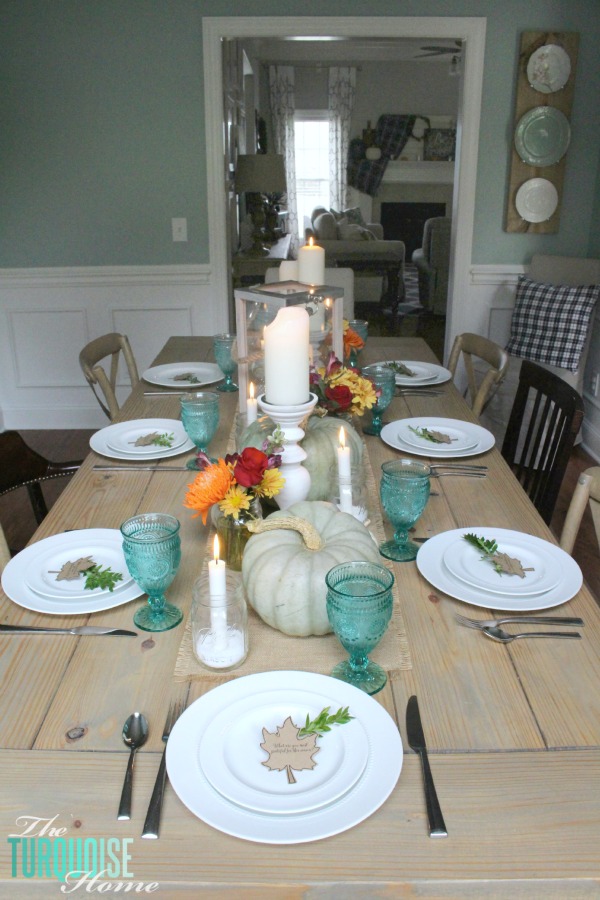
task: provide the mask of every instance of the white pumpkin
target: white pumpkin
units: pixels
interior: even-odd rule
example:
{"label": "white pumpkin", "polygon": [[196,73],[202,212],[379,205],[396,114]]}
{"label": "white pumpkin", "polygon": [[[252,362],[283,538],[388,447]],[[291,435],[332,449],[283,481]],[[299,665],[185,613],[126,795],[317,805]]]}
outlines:
{"label": "white pumpkin", "polygon": [[262,619],[272,627],[286,634],[296,636],[322,635],[332,631],[326,612],[326,590],[325,576],[331,568],[340,563],[356,560],[364,560],[376,563],[381,562],[377,545],[367,528],[350,515],[339,511],[333,504],[322,501],[302,501],[270,515],[267,519],[252,521],[248,526],[253,533],[245,548],[242,565],[242,578],[248,601]]}
{"label": "white pumpkin", "polygon": [[[346,438],[346,446],[350,447],[351,465],[359,465],[362,459],[363,449],[362,439],[350,423],[331,416],[311,415],[305,427],[305,436],[302,440],[301,445],[307,454],[307,459],[302,463],[311,475],[311,486],[307,500],[330,500],[330,471],[337,463],[337,449],[339,445],[339,428],[343,425]],[[240,449],[251,446],[261,449],[264,440],[276,427],[270,418],[263,416],[245,430],[240,441]]]}

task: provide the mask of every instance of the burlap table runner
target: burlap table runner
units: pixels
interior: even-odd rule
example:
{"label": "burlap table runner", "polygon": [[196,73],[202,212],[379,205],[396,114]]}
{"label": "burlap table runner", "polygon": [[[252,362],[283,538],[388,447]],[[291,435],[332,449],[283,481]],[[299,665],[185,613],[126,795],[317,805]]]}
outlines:
{"label": "burlap table runner", "polygon": [[[247,659],[235,672],[236,676],[293,668],[299,670],[328,674],[337,663],[347,658],[347,653],[333,634],[323,636],[293,637],[283,634],[264,623],[250,606],[248,610],[249,642],[249,651]],[[371,658],[385,669],[391,678],[397,677],[400,670],[412,669],[412,664],[401,609],[398,583],[396,578],[393,588],[393,613],[389,628],[380,643],[371,654]],[[224,677],[218,671],[205,669],[194,656],[190,613],[187,619],[175,666],[174,677],[178,681]],[[369,510],[369,528],[378,543],[385,539],[382,516],[378,500],[378,489],[366,448],[363,455]],[[235,418],[228,443],[228,452],[234,452],[237,424]],[[214,534],[212,530],[207,540],[205,558],[210,558]],[[380,562],[393,570],[393,565],[382,557]]]}

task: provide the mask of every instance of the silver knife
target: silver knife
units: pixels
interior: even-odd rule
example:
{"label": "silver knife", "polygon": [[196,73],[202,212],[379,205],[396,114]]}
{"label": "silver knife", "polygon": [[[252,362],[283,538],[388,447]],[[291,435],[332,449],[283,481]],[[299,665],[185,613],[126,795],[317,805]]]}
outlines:
{"label": "silver knife", "polygon": [[83,635],[106,635],[137,636],[139,635],[135,632],[122,629],[99,626],[75,626],[71,628],[54,628],[0,624],[0,633],[15,634],[37,633],[38,634],[60,634]]}
{"label": "silver knife", "polygon": [[428,759],[425,738],[422,726],[418,704],[417,697],[413,695],[408,702],[406,714],[406,724],[408,741],[412,749],[420,756],[422,767],[424,785],[430,837],[447,837],[448,833],[446,828],[436,792]]}

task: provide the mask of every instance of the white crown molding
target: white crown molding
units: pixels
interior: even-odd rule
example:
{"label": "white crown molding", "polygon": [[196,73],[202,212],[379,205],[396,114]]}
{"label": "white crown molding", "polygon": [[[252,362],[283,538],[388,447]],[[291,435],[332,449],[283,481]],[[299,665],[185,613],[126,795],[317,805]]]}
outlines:
{"label": "white crown molding", "polygon": [[0,269],[0,287],[73,286],[90,286],[97,285],[124,286],[134,284],[209,284],[212,270],[211,265],[185,265],[179,266],[167,265],[165,266],[120,266],[33,268],[8,268]]}

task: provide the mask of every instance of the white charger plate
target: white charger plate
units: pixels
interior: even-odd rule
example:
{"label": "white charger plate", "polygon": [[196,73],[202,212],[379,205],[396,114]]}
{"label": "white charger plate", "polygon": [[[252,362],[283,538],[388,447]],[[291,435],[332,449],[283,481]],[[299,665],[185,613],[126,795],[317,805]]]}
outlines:
{"label": "white charger plate", "polygon": [[[384,426],[379,437],[389,446],[404,453],[432,458],[446,459],[467,457],[481,454],[493,448],[495,441],[494,435],[489,431],[481,426],[460,420],[431,417],[415,417],[396,420]],[[416,447],[402,439],[401,434],[410,425],[414,427],[430,427],[435,425],[438,430],[447,432],[448,428],[459,428],[470,438],[475,442],[471,448],[462,450],[457,449],[441,450],[440,446],[427,441],[423,441],[423,448]]]}
{"label": "white charger plate", "polygon": [[[195,445],[187,436],[181,422],[176,419],[138,419],[109,425],[92,435],[89,446],[97,453],[110,458],[129,461],[133,461],[140,458],[146,460],[170,458],[195,449]],[[154,431],[174,433],[178,439],[183,431],[185,438],[184,442],[170,449],[165,448],[161,449],[155,447],[151,453],[139,454],[131,451],[125,452],[114,449],[110,446],[121,440],[123,435],[127,435],[135,428],[143,428],[145,433]]]}
{"label": "white charger plate", "polygon": [[[176,722],[167,745],[166,757],[169,780],[179,798],[190,811],[217,830],[250,841],[274,844],[293,844],[319,840],[347,830],[370,816],[383,804],[394,788],[401,771],[403,754],[402,743],[397,727],[385,709],[375,700],[356,688],[328,676],[296,671],[275,671],[241,677],[214,688],[194,702]],[[311,695],[317,694],[325,698],[332,711],[348,706],[350,714],[356,717],[369,737],[370,750],[365,771],[353,787],[333,803],[310,812],[281,816],[258,813],[230,802],[212,787],[201,767],[199,749],[203,738],[213,726],[213,719],[227,704],[246,699],[246,709],[265,704],[269,692],[273,690],[276,704],[281,701],[281,691],[305,692],[310,709]],[[258,744],[263,740],[260,732],[255,736]],[[324,743],[330,735],[325,735],[318,743]]]}
{"label": "white charger plate", "polygon": [[162,434],[173,435],[170,448],[157,445],[134,446],[137,440],[158,431],[158,429],[138,424],[125,430],[116,432],[113,436],[109,436],[106,442],[109,449],[135,456],[144,456],[152,454],[159,450],[174,450],[182,446],[189,438],[180,422],[180,428],[158,432]]}
{"label": "white charger plate", "polygon": [[94,596],[92,591],[85,599],[64,599],[43,597],[32,590],[26,583],[27,576],[37,565],[38,558],[49,551],[57,552],[83,546],[90,547],[100,540],[112,542],[115,547],[122,547],[122,537],[118,529],[84,529],[52,535],[27,547],[10,560],[3,571],[1,579],[2,587],[7,596],[19,606],[37,612],[55,615],[86,614],[113,608],[124,604],[139,597],[144,593],[133,580],[127,588]]}
{"label": "white charger plate", "polygon": [[396,384],[405,387],[409,386],[420,387],[424,387],[442,383],[450,380],[452,376],[449,370],[436,364],[426,363],[417,361],[395,360],[388,360],[377,363],[377,365],[387,365],[391,362],[400,362],[416,374],[412,376],[408,376],[397,373],[395,377]]}
{"label": "white charger plate", "polygon": [[515,204],[517,211],[523,220],[532,223],[547,221],[554,213],[558,205],[558,193],[555,186],[549,180],[542,178],[531,178],[519,187],[515,199]]}
{"label": "white charger plate", "polygon": [[556,586],[561,580],[561,571],[560,559],[549,549],[551,545],[545,544],[527,534],[520,534],[514,539],[505,539],[498,543],[498,551],[506,553],[513,558],[519,559],[524,569],[528,570],[523,577],[498,573],[491,564],[476,547],[460,538],[446,549],[443,557],[445,565],[452,574],[469,585],[499,594],[528,595],[542,594]]}
{"label": "white charger plate", "polygon": [[[185,390],[198,390],[203,387],[224,379],[224,374],[216,363],[185,362],[181,363],[166,364],[152,367],[143,372],[142,378],[152,384]],[[177,380],[177,376],[185,375],[189,374],[197,379],[196,381]]]}
{"label": "white charger plate", "polygon": [[261,748],[263,727],[273,734],[289,716],[298,728],[304,724],[307,714],[313,719],[329,704],[328,698],[322,694],[284,689],[277,692],[268,689],[262,702],[259,694],[249,710],[246,698],[231,704],[216,716],[202,740],[199,751],[200,765],[212,787],[233,803],[264,814],[284,815],[304,813],[332,803],[354,786],[366,768],[369,752],[369,742],[362,724],[355,719],[342,727],[335,727],[322,739],[317,740],[318,752],[314,754],[315,768],[308,770],[294,770],[295,784],[289,784],[285,772],[269,770],[263,763],[268,758],[265,750]]}
{"label": "white charger plate", "polygon": [[56,580],[56,574],[66,562],[89,556],[93,558],[94,562],[103,567],[110,566],[113,572],[119,572],[122,576],[122,581],[117,583],[115,590],[121,590],[125,587],[130,586],[133,580],[128,572],[122,548],[112,539],[97,539],[91,542],[86,534],[82,540],[60,550],[51,549],[39,555],[31,566],[26,576],[26,584],[34,591],[42,596],[66,601],[76,599],[80,600],[111,592],[105,589],[86,590],[83,586],[85,580],[83,576],[75,580]]}
{"label": "white charger plate", "polygon": [[527,536],[535,545],[546,548],[559,562],[561,569],[561,578],[558,584],[543,594],[531,596],[516,595],[509,591],[505,594],[492,593],[480,587],[474,587],[455,577],[444,564],[444,556],[446,549],[467,533],[473,533],[488,539],[492,538],[499,542],[516,542],[525,537],[522,533],[506,529],[473,526],[448,531],[430,538],[419,550],[416,561],[418,570],[429,583],[446,594],[481,608],[519,612],[531,612],[561,605],[571,599],[581,589],[583,578],[578,564],[566,553],[558,547],[534,536]]}
{"label": "white charger plate", "polygon": [[[422,449],[426,449],[432,447],[440,452],[448,452],[470,450],[477,446],[478,442],[478,438],[464,431],[466,430],[435,423],[425,426],[411,426],[414,428],[425,427],[431,431],[436,431],[448,435],[451,440],[451,444],[438,444],[416,434],[408,427],[399,426],[399,433],[400,438],[405,444]],[[439,420],[440,423],[448,420]]]}

